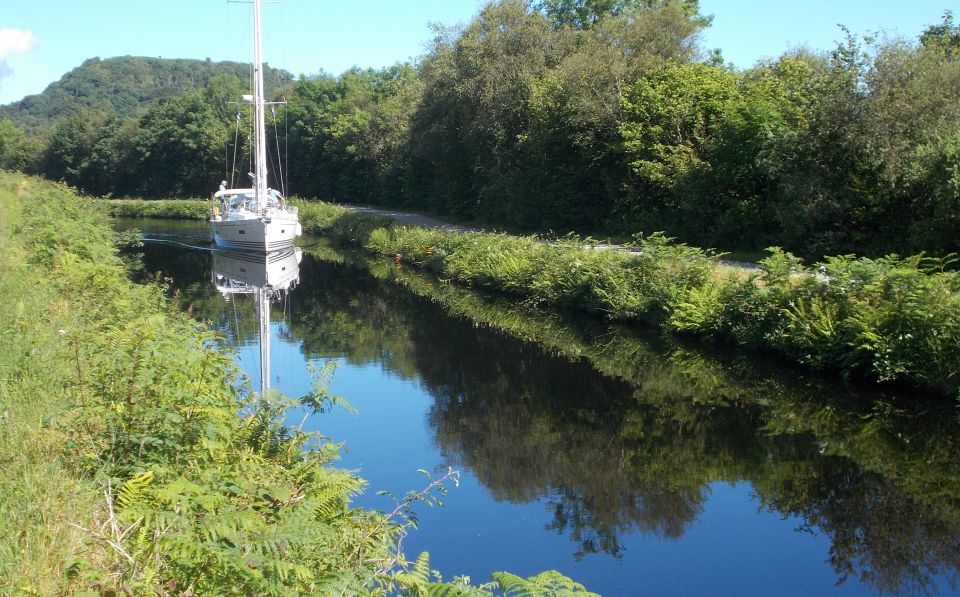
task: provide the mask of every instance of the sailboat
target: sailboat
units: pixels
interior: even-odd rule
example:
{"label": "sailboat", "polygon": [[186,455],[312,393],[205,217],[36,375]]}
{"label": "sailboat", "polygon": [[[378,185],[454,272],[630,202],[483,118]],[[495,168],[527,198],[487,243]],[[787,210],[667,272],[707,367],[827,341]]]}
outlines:
{"label": "sailboat", "polygon": [[210,220],[211,228],[215,244],[219,247],[250,251],[265,252],[292,248],[296,237],[302,232],[296,207],[289,206],[280,192],[268,187],[267,149],[266,144],[264,83],[263,70],[260,0],[253,0],[254,41],[253,74],[253,94],[244,96],[244,100],[252,104],[254,112],[254,172],[249,174],[252,186],[248,188],[227,188],[227,182],[223,181],[213,198],[220,203],[214,207]]}

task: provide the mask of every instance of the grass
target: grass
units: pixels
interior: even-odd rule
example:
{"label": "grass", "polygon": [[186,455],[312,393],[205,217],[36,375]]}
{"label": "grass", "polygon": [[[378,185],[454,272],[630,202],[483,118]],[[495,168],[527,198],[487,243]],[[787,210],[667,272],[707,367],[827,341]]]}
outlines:
{"label": "grass", "polygon": [[13,239],[14,230],[24,227],[22,205],[16,196],[34,193],[33,183],[22,177],[4,175],[0,180],[0,238],[0,262],[5,275],[0,276],[0,326],[0,403],[3,409],[0,434],[0,588],[4,594],[52,595],[74,585],[70,576],[78,575],[82,564],[106,566],[115,558],[107,544],[94,541],[80,527],[97,529],[106,518],[104,502],[96,487],[80,477],[73,465],[69,440],[58,427],[57,422],[64,416],[72,399],[70,377],[76,366],[65,330],[75,330],[79,316],[71,298],[62,296],[47,281],[50,271],[31,262],[31,253]]}
{"label": "grass", "polygon": [[316,437],[282,428],[286,399],[275,395],[257,397],[237,386],[238,370],[204,326],[177,312],[160,287],[132,285],[114,247],[115,238],[99,209],[61,186],[7,174],[0,176],[0,258],[5,274],[0,281],[5,300],[0,303],[0,464],[0,591],[10,594],[52,595],[79,592],[146,594],[171,591],[204,594],[360,593],[389,579],[381,570],[394,566],[396,522],[380,514],[351,508],[348,503],[364,481],[329,466],[337,447]]}

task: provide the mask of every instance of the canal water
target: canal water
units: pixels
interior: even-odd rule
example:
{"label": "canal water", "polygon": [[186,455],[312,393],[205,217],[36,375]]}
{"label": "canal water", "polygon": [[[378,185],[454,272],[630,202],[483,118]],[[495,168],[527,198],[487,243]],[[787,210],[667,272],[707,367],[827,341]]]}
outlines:
{"label": "canal water", "polygon": [[[431,566],[448,578],[461,574],[483,583],[496,570],[527,576],[554,568],[602,595],[797,595],[954,594],[960,565],[960,470],[957,402],[814,375],[747,352],[713,349],[646,330],[630,329],[595,320],[544,313],[466,291],[389,262],[344,252],[311,240],[299,262],[298,282],[275,296],[270,308],[271,386],[294,398],[309,394],[314,380],[309,370],[336,363],[329,389],[353,405],[356,414],[342,408],[310,417],[305,426],[344,444],[341,465],[370,482],[356,505],[392,511],[393,497],[426,486],[424,471],[439,478],[451,467],[460,472],[459,487],[449,483],[442,506],[416,506],[419,525],[403,542],[408,558],[429,551]],[[222,294],[204,224],[136,221],[145,234],[141,278],[167,277],[185,309],[220,332],[255,389],[260,385],[257,314],[250,296]]]}

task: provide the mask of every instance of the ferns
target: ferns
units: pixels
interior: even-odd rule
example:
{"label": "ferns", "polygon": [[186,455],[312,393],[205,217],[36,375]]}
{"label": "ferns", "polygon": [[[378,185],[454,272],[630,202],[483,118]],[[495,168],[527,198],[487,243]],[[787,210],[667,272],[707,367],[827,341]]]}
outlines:
{"label": "ferns", "polygon": [[471,586],[467,578],[458,578],[451,582],[444,582],[439,572],[431,569],[429,563],[429,554],[424,551],[408,569],[395,573],[390,577],[391,583],[388,587],[399,589],[403,594],[415,597],[476,597],[500,594],[506,597],[560,597],[565,596],[588,597],[599,597],[586,590],[584,586],[556,571],[547,571],[527,578],[523,578],[508,572],[494,572],[493,581],[479,586]]}
{"label": "ferns", "polygon": [[128,510],[135,509],[136,505],[144,498],[145,491],[153,481],[153,472],[148,470],[129,479],[123,484],[116,498],[117,506],[122,510]]}
{"label": "ferns", "polygon": [[576,595],[585,597],[590,596],[596,597],[596,594],[588,592],[584,586],[555,571],[548,571],[525,579],[506,572],[496,572],[493,576],[506,597],[539,597]]}

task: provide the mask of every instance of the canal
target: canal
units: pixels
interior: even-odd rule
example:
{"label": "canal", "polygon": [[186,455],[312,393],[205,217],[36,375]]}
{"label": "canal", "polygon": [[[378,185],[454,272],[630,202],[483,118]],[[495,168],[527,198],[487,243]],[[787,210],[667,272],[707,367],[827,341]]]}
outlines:
{"label": "canal", "polygon": [[[329,390],[347,400],[358,412],[340,408],[310,417],[304,425],[344,445],[340,467],[354,470],[370,484],[355,505],[392,511],[395,497],[425,487],[423,470],[437,478],[451,467],[461,473],[459,487],[449,484],[442,506],[416,506],[419,525],[403,542],[409,559],[426,550],[446,579],[460,574],[482,583],[500,569],[526,576],[554,568],[601,594],[811,595],[940,594],[955,592],[960,561],[960,474],[957,403],[896,388],[878,388],[801,371],[748,352],[717,349],[644,330],[551,313],[472,293],[385,261],[338,250],[316,239],[309,241],[299,262],[298,280],[270,306],[271,386],[291,397],[308,395],[315,380],[309,370],[336,363]],[[252,298],[219,290],[205,224],[139,221],[123,223],[144,229],[140,279],[167,278],[184,308],[220,332],[255,389],[260,384],[257,313]]]}

